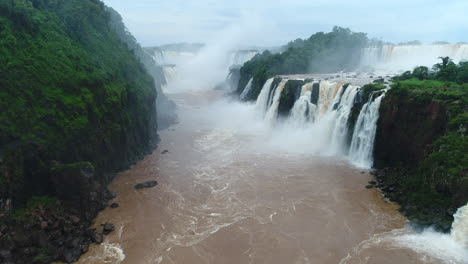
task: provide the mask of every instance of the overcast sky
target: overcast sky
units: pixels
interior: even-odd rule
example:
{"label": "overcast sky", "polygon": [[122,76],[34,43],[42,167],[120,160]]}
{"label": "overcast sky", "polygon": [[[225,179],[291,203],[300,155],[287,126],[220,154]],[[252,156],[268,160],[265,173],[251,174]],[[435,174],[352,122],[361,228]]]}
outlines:
{"label": "overcast sky", "polygon": [[468,0],[324,0],[231,0],[227,1],[199,0],[103,0],[106,4],[114,8],[122,15],[127,26],[143,46],[157,45],[178,42],[205,42],[228,35],[230,31],[236,32],[244,45],[272,46],[284,44],[296,38],[305,38],[318,31],[330,31],[334,25],[349,27],[354,31],[365,32],[371,37],[393,42],[402,42],[416,39],[428,43],[441,40],[452,42],[468,41]]}

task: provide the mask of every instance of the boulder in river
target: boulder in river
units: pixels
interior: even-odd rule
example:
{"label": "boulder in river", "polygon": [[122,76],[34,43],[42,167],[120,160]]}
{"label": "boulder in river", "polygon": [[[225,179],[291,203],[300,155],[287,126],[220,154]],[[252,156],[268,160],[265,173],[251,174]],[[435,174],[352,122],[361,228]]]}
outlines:
{"label": "boulder in river", "polygon": [[156,187],[154,186],[158,185],[158,183],[157,181],[148,181],[146,182],[137,184],[136,186],[135,184],[135,189],[139,190],[142,189]]}

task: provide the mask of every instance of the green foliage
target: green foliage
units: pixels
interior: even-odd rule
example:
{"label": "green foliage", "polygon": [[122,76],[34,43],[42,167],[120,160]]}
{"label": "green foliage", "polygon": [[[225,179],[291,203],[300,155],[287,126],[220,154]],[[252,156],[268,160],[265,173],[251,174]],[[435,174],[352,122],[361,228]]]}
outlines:
{"label": "green foliage", "polygon": [[384,84],[379,82],[375,83],[369,84],[367,84],[361,87],[362,96],[364,101],[367,102],[371,94],[371,93],[379,91],[386,88]]}
{"label": "green foliage", "polygon": [[334,27],[332,32],[327,33],[319,32],[304,40],[298,39],[289,43],[286,47],[284,52],[277,54],[272,54],[267,51],[262,54],[257,55],[251,60],[245,63],[240,71],[241,75],[238,88],[239,94],[247,83],[249,79],[253,77],[257,82],[265,81],[269,78],[281,74],[296,74],[314,72],[314,73],[333,72],[352,69],[356,64],[360,57],[362,48],[368,45],[369,41],[365,33],[355,33],[346,28]]}
{"label": "green foliage", "polygon": [[428,67],[422,66],[417,67],[412,71],[407,71],[400,75],[393,78],[394,81],[400,81],[413,79],[415,78],[419,80],[430,80],[445,81],[456,82],[460,84],[468,83],[468,62],[461,62],[457,65],[448,57],[439,57],[443,61],[440,63],[438,63],[433,66],[431,72]]}
{"label": "green foliage", "polygon": [[[0,163],[0,182],[9,184],[0,188],[0,195],[28,195],[15,187],[15,193],[5,194],[4,189],[8,190],[25,178],[19,185],[40,183],[47,186],[48,178],[38,179],[46,174],[52,160],[72,163],[81,160],[89,160],[101,170],[116,169],[114,163],[121,163],[141,147],[138,143],[149,145],[148,141],[156,128],[149,125],[155,123],[155,105],[156,93],[154,80],[134,53],[137,43],[131,47],[121,39],[122,25],[114,22],[108,8],[99,0],[16,0],[0,2],[0,84],[0,154],[6,161]],[[11,179],[12,171],[23,174]],[[121,150],[114,153],[112,149]]]}
{"label": "green foliage", "polygon": [[[456,65],[447,57],[443,57],[441,63],[435,64],[431,71],[426,67],[417,67],[411,72],[407,72],[395,78],[391,89],[386,93],[390,97],[397,97],[410,103],[419,105],[423,109],[429,109],[435,102],[446,110],[447,118],[445,133],[433,142],[422,159],[405,173],[394,177],[395,184],[399,185],[402,193],[403,209],[413,219],[433,219],[432,221],[424,220],[429,224],[436,222],[446,230],[452,218],[444,212],[440,213],[439,208],[448,208],[452,211],[468,202],[468,141],[466,137],[466,130],[468,126],[468,84],[467,79],[468,63],[464,62]],[[427,116],[427,129],[433,129],[431,121]]]}
{"label": "green foliage", "polygon": [[57,211],[61,211],[62,209],[59,202],[56,198],[47,196],[33,196],[26,204],[26,206],[16,210],[12,214],[12,218],[18,221],[22,222],[31,221],[32,217],[31,212],[38,209],[44,209]]}

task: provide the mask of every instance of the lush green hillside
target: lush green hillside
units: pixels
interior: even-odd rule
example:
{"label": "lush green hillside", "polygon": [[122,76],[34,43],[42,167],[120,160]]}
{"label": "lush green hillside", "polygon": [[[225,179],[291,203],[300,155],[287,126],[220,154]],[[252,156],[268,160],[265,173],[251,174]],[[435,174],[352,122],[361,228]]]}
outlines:
{"label": "lush green hillside", "polygon": [[262,86],[268,78],[276,75],[283,74],[317,73],[332,72],[354,69],[360,59],[362,47],[363,48],[371,44],[365,33],[355,33],[346,28],[334,27],[332,32],[327,33],[319,32],[304,40],[300,39],[290,42],[287,46],[285,51],[281,53],[273,54],[267,51],[254,57],[253,59],[245,63],[240,70],[240,78],[238,86],[238,91],[240,94],[250,79],[254,77],[252,91],[246,100],[255,100],[260,92]]}
{"label": "lush green hillside", "polygon": [[[18,263],[31,263],[34,258],[45,257],[44,263],[51,260],[74,261],[94,238],[87,230],[88,223],[105,204],[107,198],[105,186],[116,172],[126,168],[152,150],[157,142],[156,99],[158,86],[163,80],[156,80],[151,76],[158,77],[157,69],[149,73],[151,62],[146,60],[141,48],[125,28],[119,15],[98,0],[0,0],[0,130],[0,221],[7,224],[0,235],[0,248],[7,248]],[[41,217],[37,218],[37,205],[45,210],[46,206],[30,201],[26,209],[19,210],[32,196],[57,196],[61,201],[53,207],[51,212],[40,210]],[[71,232],[56,236],[53,228],[41,229],[41,219],[49,219],[58,223],[58,229],[68,225]],[[63,248],[63,242],[69,240],[78,241],[78,246],[71,248]],[[14,209],[13,218],[2,218],[2,214],[12,208],[11,203]],[[35,197],[33,201],[49,201],[52,199]],[[63,215],[61,208],[72,215]]]}
{"label": "lush green hillside", "polygon": [[[1,196],[20,198],[36,190],[42,193],[43,189],[32,185],[27,193],[23,189],[30,184],[48,186],[47,176],[51,160],[68,163],[84,160],[92,162],[100,172],[112,171],[131,161],[133,157],[142,153],[142,148],[156,139],[155,104],[156,93],[153,79],[135,56],[120,39],[110,25],[110,16],[101,2],[89,0],[82,1],[74,0],[40,1],[17,0],[0,2],[0,86],[0,144],[2,152]],[[128,154],[117,154],[118,150]]]}
{"label": "lush green hillside", "polygon": [[383,173],[381,179],[385,185],[388,195],[402,205],[402,209],[413,221],[427,225],[435,224],[440,228],[447,231],[450,227],[453,213],[468,202],[468,141],[466,135],[468,124],[468,63],[464,62],[456,65],[447,58],[443,58],[442,63],[436,64],[431,71],[425,67],[418,67],[397,77],[381,106],[375,146],[375,163],[378,168],[389,167],[395,168]]}

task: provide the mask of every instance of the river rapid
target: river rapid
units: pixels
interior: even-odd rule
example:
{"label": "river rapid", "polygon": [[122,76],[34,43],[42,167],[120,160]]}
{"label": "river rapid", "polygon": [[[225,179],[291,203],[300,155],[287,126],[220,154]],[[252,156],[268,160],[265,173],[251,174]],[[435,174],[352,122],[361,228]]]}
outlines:
{"label": "river rapid", "polygon": [[[183,264],[212,263],[217,264],[266,263],[270,264],[347,263],[464,263],[466,255],[461,251],[450,251],[451,245],[447,246],[442,239],[435,243],[433,238],[415,234],[406,225],[406,219],[397,211],[397,206],[384,200],[378,190],[364,188],[372,178],[368,171],[353,167],[346,160],[330,156],[320,156],[297,147],[303,139],[299,136],[288,137],[287,133],[275,134],[275,130],[255,119],[254,111],[255,105],[228,101],[221,91],[199,91],[170,94],[178,106],[179,123],[168,129],[160,132],[161,141],[158,149],[127,171],[119,174],[109,187],[118,197],[114,200],[121,206],[115,209],[107,208],[95,219],[95,227],[106,222],[114,223],[116,230],[106,237],[104,244],[91,246],[89,252],[80,259],[79,264],[123,263],[132,264]],[[150,189],[136,190],[134,184],[156,179],[160,185]],[[446,235],[437,234],[438,239]],[[170,151],[162,155],[163,150]]]}

